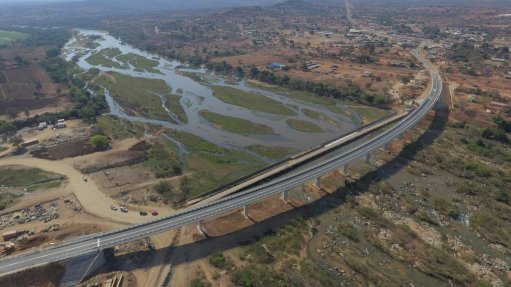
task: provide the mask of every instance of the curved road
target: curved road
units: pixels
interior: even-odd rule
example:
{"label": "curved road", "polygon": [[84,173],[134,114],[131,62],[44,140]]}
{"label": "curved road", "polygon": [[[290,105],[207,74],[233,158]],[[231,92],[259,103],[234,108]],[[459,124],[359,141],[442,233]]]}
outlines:
{"label": "curved road", "polygon": [[121,244],[191,224],[196,223],[201,220],[223,214],[233,210],[239,209],[248,204],[258,202],[300,185],[336,170],[355,160],[363,158],[369,153],[375,151],[414,127],[433,107],[440,97],[442,89],[442,80],[436,69],[425,59],[414,50],[413,55],[422,62],[430,72],[432,83],[428,98],[416,109],[382,134],[366,140],[359,145],[316,165],[298,172],[278,178],[267,183],[210,203],[191,208],[151,222],[143,223],[112,231],[82,237],[62,243],[51,248],[29,252],[0,260],[0,274],[5,274],[78,256],[92,253]]}
{"label": "curved road", "polygon": [[[0,160],[0,166],[13,165],[36,168],[50,172],[68,176],[69,183],[67,187],[71,189],[78,200],[86,212],[111,221],[128,224],[139,223],[148,220],[142,217],[136,212],[121,213],[120,211],[112,211],[110,205],[117,205],[117,202],[103,193],[96,185],[93,181],[83,182],[83,174],[78,171],[73,167],[71,162],[63,161],[50,161],[41,159],[26,157],[13,157]],[[158,209],[161,214],[168,213],[168,210]]]}

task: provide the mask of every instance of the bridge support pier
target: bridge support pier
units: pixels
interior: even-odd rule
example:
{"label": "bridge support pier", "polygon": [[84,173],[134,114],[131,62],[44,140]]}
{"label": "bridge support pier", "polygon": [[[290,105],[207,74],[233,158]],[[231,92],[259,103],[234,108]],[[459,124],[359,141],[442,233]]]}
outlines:
{"label": "bridge support pier", "polygon": [[207,234],[204,227],[203,220],[199,220],[198,223],[198,225],[197,226],[199,231],[202,235],[207,236]]}
{"label": "bridge support pier", "polygon": [[371,159],[371,153],[369,153],[366,155],[365,162],[369,164]]}
{"label": "bridge support pier", "polygon": [[282,192],[282,198],[285,203],[289,203],[289,190],[286,190]]}
{"label": "bridge support pier", "polygon": [[321,189],[321,177],[317,177],[315,181],[315,186],[319,189]]}
{"label": "bridge support pier", "polygon": [[243,208],[243,214],[245,217],[250,219],[250,205],[245,205]]}
{"label": "bridge support pier", "polygon": [[348,176],[349,170],[349,165],[347,164],[340,169],[341,174],[345,175],[343,176]]}

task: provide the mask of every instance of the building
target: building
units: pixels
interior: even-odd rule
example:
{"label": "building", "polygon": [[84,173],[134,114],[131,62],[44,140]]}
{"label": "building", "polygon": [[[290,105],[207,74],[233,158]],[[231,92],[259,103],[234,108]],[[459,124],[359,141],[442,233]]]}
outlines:
{"label": "building", "polygon": [[364,71],[362,74],[363,77],[372,77],[373,75],[374,74],[370,71]]}
{"label": "building", "polygon": [[47,128],[48,126],[47,122],[42,122],[40,123],[39,124],[39,125],[37,129],[39,130],[43,130]]}
{"label": "building", "polygon": [[18,231],[14,230],[12,231],[6,232],[2,234],[2,237],[5,243],[6,242],[16,238],[25,232],[23,232]]}
{"label": "building", "polygon": [[273,69],[283,69],[287,68],[287,66],[283,64],[276,62],[274,62],[270,64],[269,63],[268,68]]}
{"label": "building", "polygon": [[366,30],[358,29],[353,29],[353,28],[349,30],[349,33],[352,34],[362,34],[366,33]]}
{"label": "building", "polygon": [[328,37],[333,36],[334,34],[333,32],[325,31],[319,31],[315,33],[318,35]]}
{"label": "building", "polygon": [[56,129],[62,129],[67,127],[68,126],[64,123],[60,123],[60,122],[54,125],[55,130]]}
{"label": "building", "polygon": [[503,58],[492,57],[491,60],[495,62],[506,62],[507,60]]}

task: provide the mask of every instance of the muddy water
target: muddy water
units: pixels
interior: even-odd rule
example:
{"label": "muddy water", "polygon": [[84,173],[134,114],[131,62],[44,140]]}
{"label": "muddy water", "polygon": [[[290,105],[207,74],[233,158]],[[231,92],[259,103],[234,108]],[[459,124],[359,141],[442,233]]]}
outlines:
{"label": "muddy water", "polygon": [[[191,71],[203,74],[208,73],[204,70],[190,70],[181,63],[176,61],[170,61],[138,49],[124,43],[105,32],[88,30],[79,30],[79,34],[86,36],[95,35],[103,37],[95,42],[100,46],[96,48],[88,48],[83,46],[75,36],[64,48],[64,57],[69,61],[76,55],[80,56],[76,65],[86,70],[96,68],[104,72],[111,71],[134,77],[163,80],[175,91],[179,89],[183,90],[181,104],[188,118],[188,123],[177,122],[175,115],[169,114],[169,121],[156,120],[138,116],[131,116],[125,113],[120,105],[106,92],[106,98],[112,114],[128,121],[158,125],[176,130],[189,132],[224,147],[241,148],[251,145],[286,146],[302,150],[335,138],[358,127],[360,120],[354,121],[350,118],[333,112],[323,107],[300,101],[278,94],[246,85],[242,82],[234,84],[229,84],[220,79],[215,80],[210,84],[227,86],[253,93],[260,94],[280,102],[294,110],[297,114],[293,116],[287,116],[258,112],[225,103],[216,98],[208,86],[181,75],[180,71]],[[113,60],[126,67],[122,69],[91,65],[85,60],[92,54],[108,48],[118,48],[123,54],[130,53],[157,60],[159,64],[156,69],[161,72],[143,72],[135,71],[135,67]],[[267,125],[274,129],[277,135],[256,135],[244,136],[217,129],[198,114],[202,110],[207,110],[223,115],[241,118],[257,123]],[[289,128],[285,121],[289,119],[297,119],[312,122],[319,126],[323,129],[324,133],[305,133]],[[303,114],[302,109],[307,109],[322,113],[338,122],[337,126],[322,121],[309,118]],[[351,111],[355,116],[357,112]]]}

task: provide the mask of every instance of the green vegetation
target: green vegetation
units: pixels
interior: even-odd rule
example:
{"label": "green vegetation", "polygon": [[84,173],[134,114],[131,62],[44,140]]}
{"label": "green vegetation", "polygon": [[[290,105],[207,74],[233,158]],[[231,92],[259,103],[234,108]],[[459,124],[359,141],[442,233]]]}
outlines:
{"label": "green vegetation", "polygon": [[0,46],[2,45],[6,45],[16,41],[25,39],[29,36],[27,34],[18,32],[0,30]]}
{"label": "green vegetation", "polygon": [[303,109],[303,113],[308,117],[314,119],[323,121],[328,123],[334,126],[339,126],[339,124],[333,119],[319,112],[314,111],[307,109]]}
{"label": "green vegetation", "polygon": [[176,175],[180,175],[182,172],[182,164],[180,159],[178,150],[175,144],[169,141],[165,140],[166,141],[160,141],[154,144],[147,152],[146,151],[148,160],[143,163],[147,166],[154,172],[157,178],[165,178],[170,177]]}
{"label": "green vegetation", "polygon": [[159,61],[150,59],[147,58],[139,55],[133,54],[129,53],[131,54],[125,54],[119,55],[115,58],[126,65],[130,64],[134,67],[136,72],[141,72],[162,73],[158,70],[154,68],[158,67]]}
{"label": "green vegetation", "polygon": [[100,51],[100,53],[102,53],[106,56],[110,58],[114,58],[122,54],[122,53],[119,48],[108,48]]}
{"label": "green vegetation", "polygon": [[62,181],[61,180],[57,180],[55,181],[51,181],[47,182],[39,183],[32,185],[28,186],[26,189],[27,192],[33,192],[39,190],[46,190],[59,187],[62,185]]}
{"label": "green vegetation", "polygon": [[485,238],[489,241],[493,243],[498,243],[511,248],[511,227],[508,222],[501,219],[498,215],[490,213],[487,211],[483,211],[472,216],[471,221],[471,225]]}
{"label": "green vegetation", "polygon": [[458,208],[454,205],[445,199],[438,197],[434,197],[432,200],[432,207],[436,210],[441,214],[447,217],[449,217],[453,219],[457,219],[460,215],[460,212]]}
{"label": "green vegetation", "polygon": [[177,117],[179,121],[183,123],[187,123],[188,121],[187,115],[180,102],[182,97],[178,95],[166,95],[165,97],[166,101],[166,105],[170,112],[172,112]]}
{"label": "green vegetation", "polygon": [[277,101],[261,95],[250,93],[244,91],[229,87],[219,86],[212,86],[213,91],[213,95],[221,100],[226,103],[243,107],[251,110],[275,114],[288,115],[295,115],[295,112],[281,103]]}
{"label": "green vegetation", "polygon": [[284,95],[291,98],[305,102],[313,104],[322,106],[329,109],[333,112],[340,114],[344,114],[344,110],[336,105],[341,101],[332,98],[326,97],[319,97],[311,92],[307,92],[302,90],[297,90],[290,88],[253,82],[249,84],[258,88],[263,89]]}
{"label": "green vegetation", "polygon": [[[0,168],[0,186],[4,186],[12,188],[23,189],[27,192],[33,192],[39,190],[44,190],[59,187],[66,178],[65,176],[51,173],[35,168],[25,168],[14,166],[5,166]],[[19,196],[6,192],[0,192],[0,210],[4,209],[15,202],[15,199],[19,197]]]}
{"label": "green vegetation", "polygon": [[313,123],[306,121],[294,119],[287,119],[286,122],[290,128],[303,132],[312,133],[320,133],[324,131],[320,127]]}
{"label": "green vegetation", "polygon": [[107,137],[103,135],[95,135],[91,137],[90,140],[91,145],[96,149],[94,150],[102,151],[108,149],[110,146],[110,139]]}
{"label": "green vegetation", "polygon": [[104,75],[94,82],[94,84],[103,86],[107,88],[114,99],[125,108],[132,113],[142,115],[150,118],[164,120],[171,120],[169,115],[162,106],[161,98],[154,94],[165,95],[169,95],[171,90],[163,80],[149,79],[139,77],[135,78],[117,73],[113,73],[110,75]]}
{"label": "green vegetation", "polygon": [[107,55],[109,54],[113,54],[112,50],[105,49],[93,54],[86,59],[86,62],[94,66],[103,66],[109,68],[126,69],[127,67],[117,62],[112,60],[113,59]]}
{"label": "green vegetation", "polygon": [[0,146],[0,153],[5,151],[9,149],[9,148],[4,146]]}
{"label": "green vegetation", "polygon": [[186,157],[186,171],[192,173],[191,178],[189,197],[193,197],[233,180],[256,171],[264,166],[264,162],[247,152],[222,148],[202,138],[186,132],[176,131],[169,131],[167,134],[174,139],[182,143],[189,153]]}
{"label": "green vegetation", "polygon": [[144,133],[140,130],[137,130],[130,122],[124,121],[115,116],[101,116],[97,118],[94,124],[92,132],[94,134],[105,135],[113,139],[120,140],[132,137],[139,137]]}
{"label": "green vegetation", "polygon": [[158,183],[154,186],[154,190],[165,198],[165,201],[167,204],[170,203],[174,206],[179,206],[185,202],[188,198],[188,191],[185,187],[183,190],[183,186],[186,186],[188,179],[187,177],[184,177],[181,183],[181,191],[177,191],[171,183],[167,181],[163,181]]}
{"label": "green vegetation", "polygon": [[190,286],[191,287],[208,287],[209,285],[204,282],[204,281],[199,278],[195,278],[191,281]]}
{"label": "green vegetation", "polygon": [[15,132],[17,129],[16,125],[15,125],[12,123],[7,122],[2,120],[0,120],[0,135],[5,134],[7,134]]}
{"label": "green vegetation", "polygon": [[253,145],[248,147],[249,150],[265,157],[274,160],[279,160],[284,158],[296,152],[297,152],[294,148],[288,147],[278,147],[257,145]]}
{"label": "green vegetation", "polygon": [[381,106],[385,104],[385,98],[375,95],[367,95],[357,86],[353,84],[350,84],[342,89],[338,89],[335,85],[322,83],[316,83],[309,81],[305,81],[297,79],[291,79],[288,75],[282,76],[276,75],[275,73],[265,70],[260,70],[255,66],[250,69],[250,76],[259,81],[270,84],[312,93],[317,96],[338,99],[350,100],[355,101],[364,102],[368,104]]}
{"label": "green vegetation", "polygon": [[345,101],[344,104],[347,107],[357,112],[359,115],[363,120],[365,124],[368,124],[391,114],[393,112],[392,111],[380,109],[375,107],[365,106],[354,104],[353,102]]}
{"label": "green vegetation", "polygon": [[234,133],[246,135],[253,134],[275,134],[273,129],[263,124],[259,124],[243,119],[234,117],[224,116],[207,110],[203,110],[198,113],[217,128],[226,130]]}
{"label": "green vegetation", "polygon": [[340,233],[351,240],[355,242],[359,242],[360,240],[358,233],[355,227],[350,223],[341,223],[338,229]]}
{"label": "green vegetation", "polygon": [[224,255],[221,251],[217,251],[210,255],[208,260],[210,264],[220,269],[230,269],[232,266],[233,265],[231,261],[227,258]]}
{"label": "green vegetation", "polygon": [[235,271],[231,274],[231,279],[237,286],[246,287],[255,287],[278,286],[283,286],[282,283],[284,279],[281,274],[269,266],[265,266],[253,264],[251,264],[243,268]]}

